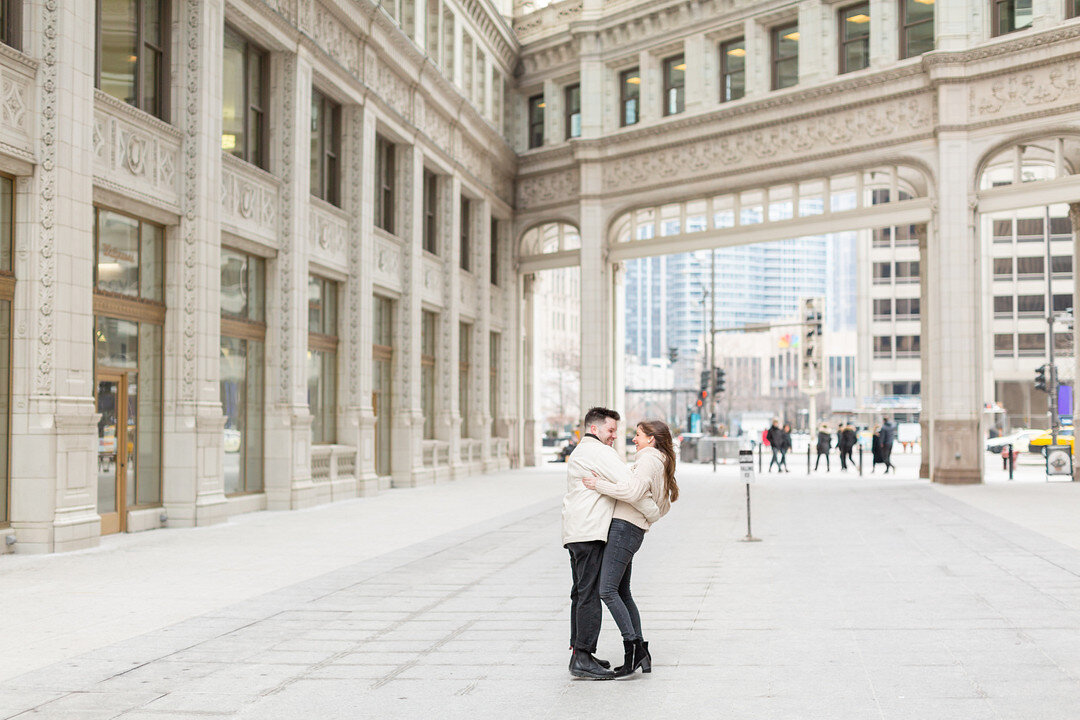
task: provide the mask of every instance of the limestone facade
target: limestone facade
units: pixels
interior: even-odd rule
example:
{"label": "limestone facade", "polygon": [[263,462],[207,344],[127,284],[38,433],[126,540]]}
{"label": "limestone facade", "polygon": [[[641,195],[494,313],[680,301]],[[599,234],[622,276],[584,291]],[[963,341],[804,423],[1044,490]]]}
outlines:
{"label": "limestone facade", "polygon": [[[518,45],[507,23],[489,3],[424,0],[414,3],[181,0],[157,3],[113,3],[98,16],[93,2],[37,0],[23,3],[8,45],[0,46],[0,168],[11,185],[11,266],[0,273],[0,285],[10,290],[10,453],[0,525],[14,542],[0,551],[51,552],[90,546],[106,531],[206,525],[255,509],[288,509],[507,467],[518,454],[516,299],[519,289],[510,242],[516,157],[505,137],[504,109]],[[421,354],[430,357],[436,381],[426,394],[420,386]],[[434,318],[432,337],[421,337],[425,312]]]}

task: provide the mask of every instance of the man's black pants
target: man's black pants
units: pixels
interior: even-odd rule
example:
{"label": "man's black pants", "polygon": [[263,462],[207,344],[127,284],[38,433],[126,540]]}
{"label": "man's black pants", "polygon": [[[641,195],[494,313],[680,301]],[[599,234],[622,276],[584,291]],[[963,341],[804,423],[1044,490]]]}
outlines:
{"label": "man's black pants", "polygon": [[571,630],[570,641],[573,649],[595,654],[602,621],[602,604],[599,592],[600,574],[605,546],[604,541],[593,541],[569,543],[565,546],[569,552],[572,572],[571,607],[570,622]]}

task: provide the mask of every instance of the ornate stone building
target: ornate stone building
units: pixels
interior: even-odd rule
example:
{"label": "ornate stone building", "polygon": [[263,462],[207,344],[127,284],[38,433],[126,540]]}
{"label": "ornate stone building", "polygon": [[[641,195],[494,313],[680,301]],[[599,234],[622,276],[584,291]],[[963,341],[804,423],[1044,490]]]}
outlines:
{"label": "ornate stone building", "polygon": [[0,517],[10,549],[42,552],[92,546],[104,532],[205,524],[258,508],[291,508],[533,460],[531,273],[547,268],[581,266],[582,403],[620,403],[622,344],[620,262],[636,257],[887,226],[927,225],[919,244],[921,365],[925,474],[945,483],[980,479],[982,408],[991,392],[982,297],[985,262],[977,230],[986,214],[1080,200],[1080,134],[1077,0],[874,0],[848,3],[825,0],[568,0],[510,18],[483,0],[100,0],[0,0],[0,328],[2,371]]}
{"label": "ornate stone building", "polygon": [[[522,46],[513,142],[519,156],[515,207],[517,232],[551,223],[569,224],[582,236],[581,248],[522,244],[519,271],[580,264],[582,281],[582,403],[620,400],[622,337],[620,262],[634,258],[822,234],[904,227],[903,242],[890,246],[890,265],[903,265],[905,294],[920,301],[918,314],[906,303],[901,326],[889,327],[890,341],[902,342],[896,365],[917,363],[924,431],[922,475],[939,482],[978,482],[983,475],[984,406],[994,399],[995,334],[1037,347],[1036,329],[990,327],[982,296],[998,254],[984,250],[982,227],[994,217],[1036,207],[1071,203],[1074,228],[1080,207],[1080,79],[1076,60],[1080,50],[1080,5],[1074,0],[935,0],[634,2],[565,0],[520,17],[514,26]],[[873,342],[872,315],[867,313],[861,343]],[[861,367],[863,388],[873,382]]]}

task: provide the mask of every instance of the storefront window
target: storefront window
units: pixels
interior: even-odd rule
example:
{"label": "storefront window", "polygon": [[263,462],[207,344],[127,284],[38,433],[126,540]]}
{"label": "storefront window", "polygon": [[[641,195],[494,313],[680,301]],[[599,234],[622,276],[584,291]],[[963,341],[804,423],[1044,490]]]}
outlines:
{"label": "storefront window", "polygon": [[317,444],[334,444],[336,439],[337,353],[338,346],[337,327],[337,283],[312,274],[309,278],[308,290],[309,303],[308,366],[308,402],[313,419],[312,428],[312,443]]}
{"label": "storefront window", "polygon": [[391,471],[392,368],[393,358],[393,300],[375,295],[374,299],[373,350],[373,408],[375,416],[375,463],[377,476],[388,476]]}

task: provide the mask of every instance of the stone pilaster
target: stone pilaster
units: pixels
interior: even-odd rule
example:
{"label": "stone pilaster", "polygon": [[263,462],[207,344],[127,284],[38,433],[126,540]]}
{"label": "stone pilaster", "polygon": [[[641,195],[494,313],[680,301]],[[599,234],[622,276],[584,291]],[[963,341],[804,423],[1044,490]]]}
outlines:
{"label": "stone pilaster", "polygon": [[960,50],[969,46],[973,38],[982,35],[983,12],[989,13],[989,3],[983,3],[976,0],[953,0],[935,4],[935,50]]}
{"label": "stone pilaster", "polygon": [[[1073,258],[1074,268],[1073,272],[1074,286],[1074,299],[1080,297],[1080,274],[1077,267],[1077,259],[1080,259],[1080,202],[1069,204],[1069,215],[1074,241]],[[1077,390],[1080,385],[1080,352],[1074,350],[1074,361],[1075,365],[1073,386],[1074,390],[1074,405],[1077,397]],[[1073,337],[1073,347],[1080,349],[1080,324],[1077,320],[1078,313],[1074,309]],[[1080,471],[1074,457],[1073,471],[1075,480],[1080,480]]]}
{"label": "stone pilaster", "polygon": [[753,62],[753,58],[766,58],[771,56],[769,30],[754,18],[750,18],[744,21],[744,32],[746,51],[746,97],[752,97],[771,91],[771,71],[769,63],[763,62]]}
{"label": "stone pilaster", "polygon": [[222,466],[224,420],[219,399],[220,343],[219,339],[220,225],[221,126],[220,122],[223,3],[188,0],[180,5],[182,81],[175,121],[183,130],[183,215],[167,249],[165,351],[164,356],[163,501],[171,526],[205,525],[226,519]]}
{"label": "stone pilaster", "polygon": [[342,180],[343,196],[351,213],[348,247],[349,278],[346,289],[345,311],[342,320],[344,357],[342,361],[347,368],[347,405],[342,442],[356,446],[358,451],[357,474],[359,495],[369,495],[379,490],[375,464],[375,419],[372,401],[373,383],[372,337],[373,331],[373,283],[370,268],[374,267],[373,213],[374,177],[374,135],[366,132],[366,125],[374,120],[366,117],[367,112],[365,106],[352,105],[343,109],[343,144],[345,151]]}
{"label": "stone pilaster", "polygon": [[92,234],[91,117],[77,110],[93,105],[94,14],[92,4],[60,9],[55,2],[26,2],[26,53],[40,58],[37,79],[38,112],[32,116],[38,132],[37,165],[32,175],[18,178],[16,185],[15,273],[17,277],[12,335],[11,479],[9,512],[17,552],[36,553],[77,549],[97,545],[101,526],[96,510],[96,416],[93,401]]}
{"label": "stone pilaster", "polygon": [[[604,209],[599,201],[589,199],[580,201],[581,228],[580,294],[581,298],[581,365],[580,406],[583,412],[595,405],[612,406],[615,402],[614,381],[613,276],[613,268],[607,257]],[[582,164],[582,196],[589,196],[601,186],[600,168],[589,164]]]}
{"label": "stone pilaster", "polygon": [[268,509],[284,509],[308,506],[316,501],[310,466],[312,418],[307,401],[307,262],[305,242],[308,225],[308,200],[310,189],[308,129],[312,72],[304,51],[295,56],[287,54],[275,55],[272,62],[272,116],[278,120],[276,135],[272,135],[271,164],[281,179],[280,237],[274,281],[276,293],[270,293],[271,301],[268,316],[268,365],[276,371],[267,377],[273,382],[271,393],[272,403],[267,412],[267,464],[265,474]]}
{"label": "stone pilaster", "polygon": [[[932,383],[930,379],[933,372],[930,349],[926,346],[925,339],[931,336],[931,317],[928,309],[932,301],[929,290],[930,280],[929,265],[929,238],[932,227],[932,223],[919,238],[920,268],[920,337],[925,340],[921,345],[920,356],[920,450],[921,456],[920,460],[919,477],[923,479],[930,479],[932,470],[931,463],[934,438],[931,428],[930,419],[933,415]],[[871,352],[867,357],[872,357],[871,333],[867,332],[864,342]],[[868,300],[865,309],[860,302],[860,310],[869,314],[870,304]],[[870,264],[864,263],[859,266],[869,268]]]}
{"label": "stone pilaster", "polygon": [[870,64],[872,68],[881,68],[896,62],[899,56],[899,45],[897,37],[897,31],[899,20],[899,4],[890,0],[870,0]]}
{"label": "stone pilaster", "polygon": [[[835,39],[835,29],[831,30],[825,19],[826,15],[831,15],[831,7],[823,6],[821,0],[804,0],[798,7],[799,40],[798,73],[798,84],[802,86],[817,83],[837,73],[837,65],[835,61],[831,63],[827,59],[831,54],[834,58],[836,53],[829,53],[830,49],[835,47],[835,43],[830,43],[829,38]],[[772,57],[766,54],[764,58]]]}
{"label": "stone pilaster", "polygon": [[474,328],[472,374],[474,391],[471,436],[481,441],[481,456],[485,471],[492,469],[492,418],[490,410],[491,389],[490,384],[490,333],[492,329],[491,285],[490,281],[491,215],[490,201],[483,200],[475,202],[472,223],[475,253],[473,272],[476,277],[478,314]]}
{"label": "stone pilaster", "polygon": [[521,334],[518,348],[519,360],[517,366],[522,375],[520,407],[523,420],[520,447],[523,466],[535,466],[538,462],[538,441],[536,419],[538,405],[536,396],[535,375],[537,363],[536,352],[536,304],[535,275],[525,275],[520,278],[519,293]]}
{"label": "stone pilaster", "polygon": [[468,409],[459,406],[460,375],[459,368],[461,285],[460,261],[461,245],[461,180],[456,174],[448,177],[441,183],[439,201],[443,241],[440,246],[444,281],[443,311],[440,318],[436,372],[439,379],[436,390],[437,421],[435,437],[448,445],[450,476],[455,478],[464,474],[461,437]]}
{"label": "stone pilaster", "polygon": [[[715,92],[710,94],[706,92],[706,72],[710,70],[706,64],[706,50],[707,42],[703,33],[695,33],[684,40],[684,56],[686,61],[685,82],[685,112],[694,113],[702,111],[705,107],[715,104],[717,96]],[[709,71],[710,77],[715,74]]]}
{"label": "stone pilaster", "polygon": [[[580,60],[580,82],[582,138],[598,138],[603,134],[604,104],[600,99],[604,97],[607,73],[601,58],[601,50],[596,34],[586,34],[581,37],[582,50]],[[563,137],[567,136],[565,129]]]}
{"label": "stone pilaster", "polygon": [[424,287],[422,245],[415,229],[422,228],[422,205],[423,159],[415,146],[398,145],[396,150],[397,178],[396,236],[404,242],[402,278],[403,288],[395,330],[395,384],[401,391],[395,394],[392,433],[392,487],[408,487],[432,482],[432,471],[423,465],[423,440],[424,418],[422,413],[420,356],[421,348],[422,291]]}

